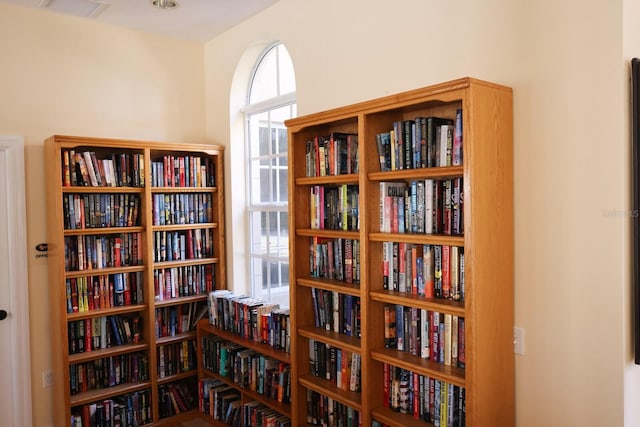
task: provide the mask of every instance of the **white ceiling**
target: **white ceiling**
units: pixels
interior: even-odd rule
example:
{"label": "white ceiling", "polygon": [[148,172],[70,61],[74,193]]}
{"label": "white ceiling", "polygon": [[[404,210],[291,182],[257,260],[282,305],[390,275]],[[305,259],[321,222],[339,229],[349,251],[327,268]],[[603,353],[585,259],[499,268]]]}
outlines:
{"label": "white ceiling", "polygon": [[170,10],[162,10],[152,5],[152,0],[0,0],[0,3],[8,3],[21,6],[82,17],[102,23],[160,34],[175,38],[205,42],[277,2],[279,0],[175,0],[179,6]]}

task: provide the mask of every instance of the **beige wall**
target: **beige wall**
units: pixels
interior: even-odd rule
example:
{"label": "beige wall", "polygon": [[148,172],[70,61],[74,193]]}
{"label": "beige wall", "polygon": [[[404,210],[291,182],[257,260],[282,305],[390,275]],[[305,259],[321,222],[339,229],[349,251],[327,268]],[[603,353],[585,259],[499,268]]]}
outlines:
{"label": "beige wall", "polygon": [[[624,426],[624,370],[635,371],[629,364],[628,225],[628,164],[626,63],[622,51],[622,2],[608,0],[515,2],[508,0],[441,2],[419,0],[395,2],[366,0],[310,2],[281,0],[278,4],[206,44],[205,55],[207,90],[207,134],[220,141],[230,140],[229,123],[236,124],[236,116],[228,116],[229,96],[237,64],[245,61],[245,52],[275,40],[282,40],[290,51],[296,71],[300,114],[304,114],[467,75],[506,84],[514,88],[516,245],[516,325],[525,328],[525,355],[516,357],[517,426],[521,427],[558,426]],[[628,406],[636,406],[633,395],[627,397]],[[629,413],[627,426],[635,425]]]}
{"label": "beige wall", "polygon": [[35,245],[46,241],[46,217],[44,197],[44,177],[43,140],[53,134],[61,134],[185,142],[205,142],[205,121],[203,45],[154,37],[139,33],[95,25],[85,20],[25,10],[0,4],[0,133],[25,135],[28,232],[28,250],[32,367],[33,427],[47,427],[51,425],[51,398],[49,390],[42,387],[42,371],[50,366],[49,318],[46,258],[35,259]]}
{"label": "beige wall", "polygon": [[[237,65],[271,41],[283,40],[291,54],[297,74],[299,112],[303,114],[468,75],[514,87],[516,240],[516,324],[526,330],[526,354],[516,357],[517,426],[522,427],[555,426],[637,426],[638,369],[630,365],[630,297],[628,289],[628,180],[627,58],[640,53],[634,19],[623,19],[623,11],[638,11],[638,0],[542,0],[534,3],[499,0],[440,2],[429,0],[363,0],[311,2],[281,0],[276,5],[204,45],[154,38],[135,32],[88,25],[84,20],[42,14],[0,4],[0,95],[0,132],[26,135],[28,237],[34,422],[35,427],[50,425],[50,397],[41,384],[41,371],[49,366],[46,260],[36,259],[32,247],[46,239],[43,187],[42,139],[54,133],[224,144],[230,140],[229,129],[238,117],[229,115],[230,93]],[[227,166],[227,188],[245,188],[231,177]]]}

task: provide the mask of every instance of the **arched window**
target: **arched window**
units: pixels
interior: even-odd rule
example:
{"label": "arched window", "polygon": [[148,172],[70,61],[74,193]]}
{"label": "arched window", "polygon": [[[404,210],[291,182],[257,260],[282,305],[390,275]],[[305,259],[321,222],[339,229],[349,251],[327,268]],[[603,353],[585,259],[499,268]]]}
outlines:
{"label": "arched window", "polygon": [[296,112],[295,89],[295,79],[292,61],[285,47],[279,43],[269,47],[258,61],[249,84],[246,107],[244,109],[246,128],[245,132],[248,157],[247,188],[248,239],[251,293],[254,297],[279,304],[283,307],[289,307],[288,183],[287,132],[284,121],[295,116]]}

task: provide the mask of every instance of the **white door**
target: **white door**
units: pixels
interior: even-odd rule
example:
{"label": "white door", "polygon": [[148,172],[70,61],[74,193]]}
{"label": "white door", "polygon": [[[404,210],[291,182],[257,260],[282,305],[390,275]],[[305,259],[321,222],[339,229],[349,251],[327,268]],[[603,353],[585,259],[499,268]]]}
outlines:
{"label": "white door", "polygon": [[22,137],[0,137],[0,392],[0,424],[4,426],[30,426],[32,418],[31,409],[31,379],[30,370],[27,272],[25,196],[24,185],[24,143]]}

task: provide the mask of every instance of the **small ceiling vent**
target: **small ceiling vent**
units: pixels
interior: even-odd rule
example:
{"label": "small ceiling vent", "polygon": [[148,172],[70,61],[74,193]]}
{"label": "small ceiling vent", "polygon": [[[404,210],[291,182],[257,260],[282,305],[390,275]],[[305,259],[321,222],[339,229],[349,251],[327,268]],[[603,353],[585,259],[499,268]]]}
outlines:
{"label": "small ceiling vent", "polygon": [[106,9],[110,6],[109,2],[94,0],[41,0],[39,4],[39,8],[45,8],[51,11],[69,14],[78,16],[95,18],[101,14]]}

